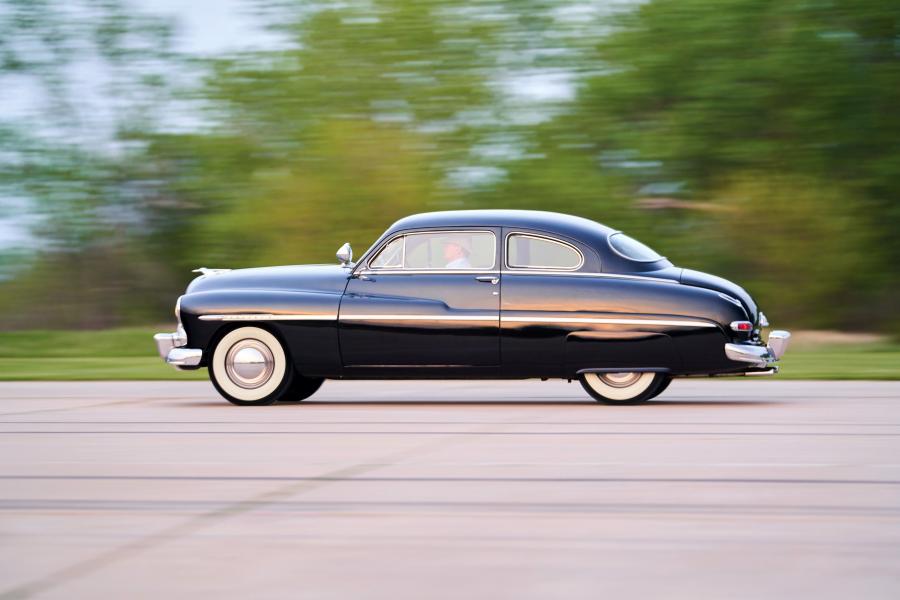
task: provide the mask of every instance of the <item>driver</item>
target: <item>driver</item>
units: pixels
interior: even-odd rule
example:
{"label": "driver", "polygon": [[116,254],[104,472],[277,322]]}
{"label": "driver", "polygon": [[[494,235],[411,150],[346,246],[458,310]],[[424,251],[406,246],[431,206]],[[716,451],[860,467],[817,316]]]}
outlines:
{"label": "driver", "polygon": [[444,245],[443,253],[446,264],[446,268],[459,268],[457,269],[471,268],[470,258],[471,252],[471,246],[468,239],[461,237],[448,238]]}

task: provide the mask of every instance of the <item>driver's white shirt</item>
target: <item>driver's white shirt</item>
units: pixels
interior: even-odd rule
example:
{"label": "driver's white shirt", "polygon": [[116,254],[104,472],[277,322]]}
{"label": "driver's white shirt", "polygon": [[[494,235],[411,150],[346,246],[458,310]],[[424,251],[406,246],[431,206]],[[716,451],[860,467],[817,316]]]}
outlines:
{"label": "driver's white shirt", "polygon": [[453,268],[472,268],[468,257],[462,256],[446,264],[446,268],[452,269]]}

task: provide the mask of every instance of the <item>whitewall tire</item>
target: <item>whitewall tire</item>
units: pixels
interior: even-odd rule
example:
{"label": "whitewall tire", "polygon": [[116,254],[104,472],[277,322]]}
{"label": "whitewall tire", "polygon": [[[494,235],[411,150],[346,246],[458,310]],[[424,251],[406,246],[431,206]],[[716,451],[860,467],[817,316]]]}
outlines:
{"label": "whitewall tire", "polygon": [[581,383],[584,388],[594,399],[607,404],[634,404],[642,402],[654,396],[666,378],[665,374],[650,372],[622,372],[620,373],[585,373],[580,376]]}
{"label": "whitewall tire", "polygon": [[259,327],[240,327],[225,334],[216,345],[209,366],[210,379],[221,395],[234,404],[241,405],[265,405],[274,403],[281,398],[290,387],[293,374],[293,368],[281,343],[273,334]]}

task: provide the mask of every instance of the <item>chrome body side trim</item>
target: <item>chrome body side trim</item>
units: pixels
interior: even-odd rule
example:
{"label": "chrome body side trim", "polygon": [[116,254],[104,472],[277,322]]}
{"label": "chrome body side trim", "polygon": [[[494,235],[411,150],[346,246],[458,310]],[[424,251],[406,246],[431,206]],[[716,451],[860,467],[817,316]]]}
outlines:
{"label": "chrome body side trim", "polygon": [[703,327],[718,328],[717,324],[705,321],[687,320],[652,319],[608,318],[580,317],[525,317],[501,316],[501,322],[536,323],[570,323],[603,324],[644,325],[652,325],[686,327]]}
{"label": "chrome body side trim", "polygon": [[470,316],[462,315],[447,315],[443,316],[435,315],[407,314],[363,314],[345,315],[341,314],[339,320],[374,321],[432,321],[436,322],[449,321],[492,321],[497,322],[499,319],[498,315],[474,315]]}
{"label": "chrome body side trim", "polygon": [[[500,314],[499,322],[521,323],[598,324],[644,325],[678,326],[685,327],[719,327],[715,323],[691,320],[675,320],[577,317],[525,317],[507,316]],[[387,314],[345,315],[341,314],[340,320],[406,321],[497,321],[499,317],[492,315],[449,315],[443,316],[433,315]]]}
{"label": "chrome body side trim", "polygon": [[679,284],[677,280],[647,276],[625,274],[590,272],[575,272],[555,270],[548,271],[533,269],[521,269],[519,270],[502,270],[501,275],[545,275],[575,277],[586,277],[609,278],[622,279],[643,280],[666,283]]}
{"label": "chrome body side trim", "polygon": [[[532,316],[526,317],[498,315],[434,315],[412,314],[340,314],[339,321],[362,320],[377,321],[495,321],[517,323],[562,323],[641,325],[649,325],[717,328],[717,324],[705,321],[673,319],[648,319],[585,317],[550,317]],[[329,321],[338,319],[337,315],[288,315],[266,314],[214,314],[199,316],[202,321]]]}
{"label": "chrome body side trim", "polygon": [[216,314],[200,315],[199,319],[205,321],[332,321],[337,320],[337,315],[308,315],[286,314],[247,313],[243,314]]}

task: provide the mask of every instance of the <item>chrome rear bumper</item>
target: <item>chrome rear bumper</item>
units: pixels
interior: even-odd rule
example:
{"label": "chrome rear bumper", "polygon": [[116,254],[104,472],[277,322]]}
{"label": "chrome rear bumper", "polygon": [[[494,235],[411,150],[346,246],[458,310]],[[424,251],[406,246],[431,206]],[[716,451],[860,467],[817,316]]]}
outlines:
{"label": "chrome rear bumper", "polygon": [[187,344],[187,336],[183,328],[180,324],[175,333],[158,333],[154,335],[154,340],[156,344],[159,355],[166,363],[176,367],[191,367],[199,365],[202,358],[202,350],[183,347]]}
{"label": "chrome rear bumper", "polygon": [[766,346],[730,343],[725,345],[725,353],[727,358],[733,361],[746,363],[758,368],[767,368],[779,360],[785,353],[789,343],[790,335],[788,331],[777,330],[770,333]]}

